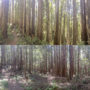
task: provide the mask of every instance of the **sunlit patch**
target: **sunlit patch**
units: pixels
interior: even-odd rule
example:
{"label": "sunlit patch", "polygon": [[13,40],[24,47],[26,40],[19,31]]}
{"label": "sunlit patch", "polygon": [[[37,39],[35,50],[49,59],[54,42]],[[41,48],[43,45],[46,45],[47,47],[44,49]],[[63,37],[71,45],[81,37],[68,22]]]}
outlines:
{"label": "sunlit patch", "polygon": [[3,81],[8,81],[8,79],[2,79],[1,78],[0,83]]}
{"label": "sunlit patch", "polygon": [[7,90],[8,86],[8,80],[7,79],[3,79],[1,80],[0,81],[0,90]]}

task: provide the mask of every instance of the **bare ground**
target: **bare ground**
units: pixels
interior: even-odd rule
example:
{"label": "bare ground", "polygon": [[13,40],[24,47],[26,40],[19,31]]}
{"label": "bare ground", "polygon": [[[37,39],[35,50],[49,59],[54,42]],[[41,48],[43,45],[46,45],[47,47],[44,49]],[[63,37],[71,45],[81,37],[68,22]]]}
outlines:
{"label": "bare ground", "polygon": [[2,72],[2,76],[1,80],[7,80],[8,84],[8,90],[25,90],[19,85],[18,81],[17,81],[14,79],[10,77],[10,74],[7,70],[6,72],[3,68]]}
{"label": "bare ground", "polygon": [[11,40],[6,43],[9,45],[16,45],[18,41],[18,37],[16,31],[14,29],[11,33],[13,37],[12,38]]}
{"label": "bare ground", "polygon": [[[73,80],[70,82],[68,82],[66,78],[60,77],[56,77],[49,75],[43,75],[35,74],[31,74],[28,76],[28,80],[27,80],[23,77],[23,73],[20,77],[19,75],[20,78],[11,78],[16,76],[11,76],[11,75],[10,71],[3,69],[2,72],[2,78],[0,78],[0,80],[3,80],[4,79],[8,81],[8,89],[6,90],[50,90],[47,88],[52,88],[52,87],[55,89],[49,89],[52,90],[90,90],[90,77],[84,77],[81,81],[81,79],[76,82]],[[29,89],[26,88],[28,87]]]}

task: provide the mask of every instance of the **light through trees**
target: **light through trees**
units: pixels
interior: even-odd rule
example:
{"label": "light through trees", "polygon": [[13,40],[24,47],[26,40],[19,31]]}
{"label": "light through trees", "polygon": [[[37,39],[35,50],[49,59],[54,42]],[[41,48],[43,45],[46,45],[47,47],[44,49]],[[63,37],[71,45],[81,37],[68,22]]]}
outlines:
{"label": "light through trees", "polygon": [[48,74],[57,76],[62,77],[66,77],[66,78],[71,80],[74,77],[72,76],[83,75],[90,75],[90,69],[89,71],[90,61],[90,54],[89,56],[90,50],[90,46],[59,46],[21,46],[23,45],[17,46],[6,46],[2,45],[4,46],[0,46],[0,70],[4,67],[6,67],[12,70],[12,72],[17,72],[15,71],[23,72],[25,76],[27,71],[28,73],[32,74],[35,73]]}
{"label": "light through trees", "polygon": [[[24,38],[25,41],[23,41],[23,43],[30,44],[56,44],[54,45],[67,44],[73,45],[82,44],[90,44],[90,29],[89,17],[90,19],[89,11],[90,7],[89,2],[90,4],[89,0],[0,0],[0,43],[3,44],[1,43],[5,44],[6,43],[2,41],[5,39],[11,34],[12,34],[13,30],[17,33],[18,32],[20,37],[19,37],[20,39]],[[18,42],[21,44],[23,44],[22,43]],[[17,44],[16,42],[15,44]]]}

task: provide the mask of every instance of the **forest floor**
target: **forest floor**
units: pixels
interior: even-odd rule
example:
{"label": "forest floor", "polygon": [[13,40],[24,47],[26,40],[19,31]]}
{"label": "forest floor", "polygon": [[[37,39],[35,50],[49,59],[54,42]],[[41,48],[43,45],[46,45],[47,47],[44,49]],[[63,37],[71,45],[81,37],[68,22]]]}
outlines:
{"label": "forest floor", "polygon": [[3,68],[2,73],[0,76],[0,90],[90,90],[90,77],[83,78],[82,80],[79,79],[76,84],[76,80],[74,79],[73,81],[69,82],[68,82],[66,78],[60,77],[56,77],[49,75],[45,75],[33,74],[29,75],[28,79],[26,79],[23,77],[23,73],[22,75],[14,75],[10,73],[10,71],[4,69]]}
{"label": "forest floor", "polygon": [[6,42],[7,45],[17,45],[19,37],[18,36],[15,30],[13,29],[10,34],[13,36],[8,40]]}
{"label": "forest floor", "polygon": [[41,40],[37,37],[36,36],[32,38],[31,36],[26,34],[24,35],[22,35],[18,27],[16,26],[10,26],[8,29],[8,38],[4,39],[2,38],[0,41],[1,44],[8,45],[47,45],[48,44],[45,40]]}
{"label": "forest floor", "polygon": [[24,90],[23,87],[21,87],[16,79],[11,77],[10,73],[4,69],[3,68],[2,73],[0,77],[0,90]]}
{"label": "forest floor", "polygon": [[[31,36],[26,34],[24,35],[22,35],[18,27],[16,26],[10,26],[9,25],[8,30],[7,34],[8,32],[8,37],[5,39],[3,39],[3,37],[0,31],[0,44],[1,44],[4,45],[2,44],[7,45],[45,45],[49,44],[45,41],[47,40],[41,40],[37,37],[36,36],[32,38]],[[54,42],[50,43],[53,44],[53,43]]]}
{"label": "forest floor", "polygon": [[18,37],[16,32],[14,31],[12,32],[13,38],[14,39],[10,42],[8,43],[11,45],[16,45],[18,41]]}

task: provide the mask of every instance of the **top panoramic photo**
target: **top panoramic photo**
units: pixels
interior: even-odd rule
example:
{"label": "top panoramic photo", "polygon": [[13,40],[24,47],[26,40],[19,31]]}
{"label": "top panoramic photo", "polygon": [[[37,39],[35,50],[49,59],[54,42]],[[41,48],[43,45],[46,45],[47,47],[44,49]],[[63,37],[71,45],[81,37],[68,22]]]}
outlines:
{"label": "top panoramic photo", "polygon": [[0,0],[0,44],[3,45],[90,45],[90,0]]}

